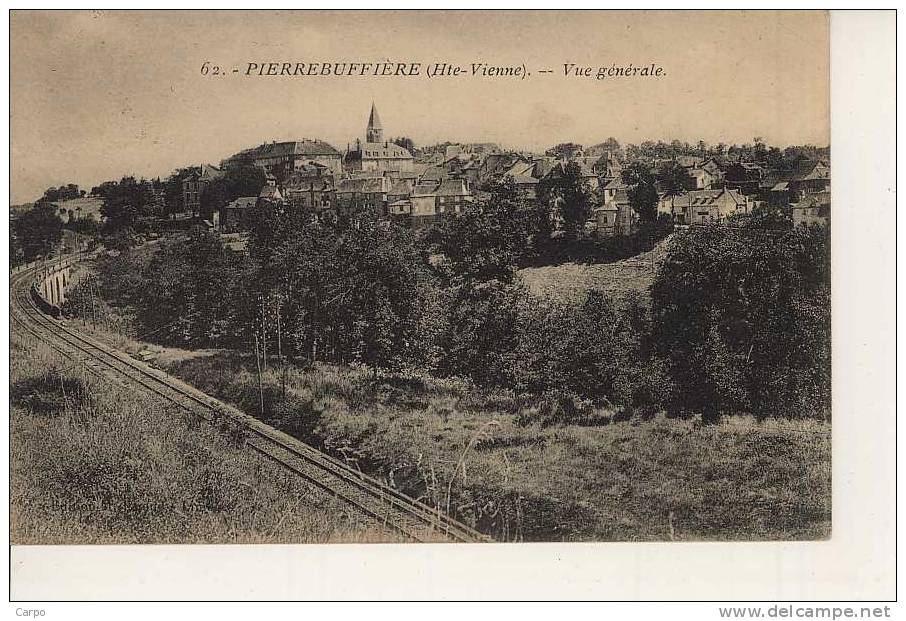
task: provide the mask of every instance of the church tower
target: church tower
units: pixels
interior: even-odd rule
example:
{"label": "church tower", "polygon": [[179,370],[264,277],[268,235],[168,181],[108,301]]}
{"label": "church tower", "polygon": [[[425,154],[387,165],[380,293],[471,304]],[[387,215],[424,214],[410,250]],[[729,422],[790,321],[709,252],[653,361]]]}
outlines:
{"label": "church tower", "polygon": [[384,141],[383,136],[383,128],[376,108],[373,102],[366,132],[366,142],[371,143],[381,143]]}

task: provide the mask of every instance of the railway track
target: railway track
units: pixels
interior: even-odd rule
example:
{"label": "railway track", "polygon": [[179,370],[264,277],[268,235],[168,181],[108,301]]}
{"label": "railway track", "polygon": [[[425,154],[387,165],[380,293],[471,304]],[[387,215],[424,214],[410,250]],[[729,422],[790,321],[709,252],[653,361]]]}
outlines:
{"label": "railway track", "polygon": [[324,453],[160,371],[75,331],[43,313],[32,298],[30,292],[37,267],[10,274],[10,317],[18,327],[104,379],[115,381],[123,386],[148,392],[185,409],[213,423],[229,422],[242,432],[246,446],[257,453],[278,463],[313,484],[340,498],[370,518],[414,541],[425,542],[469,542],[490,541],[488,537],[475,530]]}

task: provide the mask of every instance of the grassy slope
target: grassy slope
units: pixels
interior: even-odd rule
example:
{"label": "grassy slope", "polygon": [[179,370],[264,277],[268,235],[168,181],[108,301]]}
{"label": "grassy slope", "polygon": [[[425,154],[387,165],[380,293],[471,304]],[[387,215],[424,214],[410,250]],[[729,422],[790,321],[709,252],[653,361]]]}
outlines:
{"label": "grassy slope", "polygon": [[[290,401],[280,404],[277,374],[269,374],[270,422],[337,453],[342,448],[372,470],[384,474],[409,492],[446,505],[446,489],[455,471],[451,508],[499,537],[535,540],[587,539],[609,540],[822,538],[830,533],[830,428],[816,423],[759,423],[741,418],[708,428],[692,422],[657,418],[649,421],[617,422],[595,427],[571,425],[545,427],[530,421],[534,412],[516,409],[505,395],[473,393],[465,384],[419,379],[372,386],[368,372],[324,366],[311,373],[292,373]],[[254,410],[257,397],[255,379],[248,363],[221,357],[192,359],[172,366],[178,375]],[[231,365],[233,372],[212,372],[224,364]]]}
{"label": "grassy slope", "polygon": [[630,291],[646,294],[655,276],[657,262],[665,255],[671,237],[667,237],[651,250],[633,257],[611,263],[589,264],[567,263],[541,267],[525,268],[519,271],[519,275],[529,291],[536,295],[562,300],[581,301],[587,291],[594,290],[618,297]]}
{"label": "grassy slope", "polygon": [[[819,539],[830,535],[830,425],[813,421],[795,422],[731,419],[715,426],[662,418],[614,423],[604,411],[596,418],[609,423],[593,427],[574,425],[542,426],[536,409],[519,409],[506,394],[476,392],[465,383],[424,378],[385,377],[376,387],[365,370],[321,365],[307,373],[294,368],[288,375],[288,400],[282,401],[278,375],[266,374],[267,406],[263,420],[338,456],[344,456],[372,474],[385,477],[409,493],[446,507],[448,503],[455,513],[499,538],[510,540]],[[629,290],[646,291],[654,274],[654,262],[666,251],[666,240],[648,254],[607,265],[568,265],[522,270],[522,276],[535,294],[578,299],[590,287],[621,295]],[[157,353],[156,364],[192,383],[255,414],[259,401],[253,358],[223,351],[189,351],[151,346]],[[135,352],[148,346],[128,339],[100,334],[122,349]]]}
{"label": "grassy slope", "polygon": [[62,360],[48,348],[12,336],[10,429],[11,435],[11,542],[18,544],[85,543],[204,543],[359,542],[396,540],[393,536],[349,511],[342,503],[294,478],[281,469],[261,459],[183,411],[146,396],[135,395],[99,381]]}
{"label": "grassy slope", "polygon": [[[714,426],[659,417],[646,421],[611,421],[595,427],[575,425],[542,426],[536,409],[518,408],[506,394],[475,391],[463,382],[425,378],[385,377],[374,386],[369,370],[320,365],[310,372],[292,368],[287,374],[287,400],[282,399],[279,374],[272,369],[265,375],[266,407],[263,420],[386,479],[411,494],[446,507],[451,478],[450,509],[498,538],[510,540],[678,540],[821,539],[830,534],[830,425],[814,421],[758,421],[736,417]],[[156,363],[191,383],[253,413],[258,413],[259,397],[253,357],[220,351],[192,352],[152,347],[159,352]],[[119,339],[118,345],[134,352],[146,345]]]}

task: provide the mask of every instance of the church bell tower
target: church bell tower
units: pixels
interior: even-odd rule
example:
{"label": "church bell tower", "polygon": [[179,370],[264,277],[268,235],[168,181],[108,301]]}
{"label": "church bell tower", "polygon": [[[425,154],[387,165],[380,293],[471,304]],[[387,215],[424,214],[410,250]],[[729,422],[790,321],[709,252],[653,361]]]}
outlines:
{"label": "church bell tower", "polygon": [[373,102],[366,132],[366,142],[373,143],[383,143],[383,128],[376,108]]}

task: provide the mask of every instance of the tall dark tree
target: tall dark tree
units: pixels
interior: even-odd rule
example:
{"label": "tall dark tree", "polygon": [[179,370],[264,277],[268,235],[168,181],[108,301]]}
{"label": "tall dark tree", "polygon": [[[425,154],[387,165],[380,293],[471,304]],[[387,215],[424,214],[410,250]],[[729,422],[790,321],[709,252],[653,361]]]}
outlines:
{"label": "tall dark tree", "polygon": [[138,180],[133,177],[124,177],[118,182],[108,182],[92,191],[102,196],[103,202],[100,213],[106,218],[106,228],[112,231],[135,228],[141,218],[152,215],[156,207],[155,197],[151,183],[145,179]]}
{"label": "tall dark tree", "polygon": [[580,166],[575,162],[568,162],[561,170],[559,174],[549,175],[539,183],[538,193],[541,202],[547,205],[553,211],[560,214],[564,236],[568,241],[577,239],[584,230],[585,224],[592,215],[592,195],[585,183]]}
{"label": "tall dark tree", "polygon": [[830,413],[830,272],[828,231],[820,227],[802,227],[785,231],[758,227],[757,222],[748,227],[700,226],[676,238],[660,268],[652,289],[654,323],[653,342],[668,361],[676,389],[671,398],[671,409],[701,413],[708,420],[715,420],[723,413],[743,411],[759,416],[822,417]]}
{"label": "tall dark tree", "polygon": [[190,168],[180,168],[174,171],[163,183],[163,191],[165,210],[166,216],[184,211],[183,182],[194,169]]}
{"label": "tall dark tree", "polygon": [[654,177],[649,167],[641,163],[636,163],[623,170],[622,176],[623,180],[630,188],[627,193],[630,205],[639,216],[640,221],[646,223],[655,222],[657,218],[657,206],[659,198]]}
{"label": "tall dark tree", "polygon": [[210,218],[215,211],[220,211],[229,203],[239,197],[258,196],[266,181],[265,173],[260,167],[248,165],[228,169],[222,177],[213,180],[207,184],[200,198],[202,217]]}
{"label": "tall dark tree", "polygon": [[454,277],[482,280],[498,279],[504,281],[511,281],[520,261],[528,251],[530,240],[543,232],[545,227],[541,220],[546,220],[546,214],[529,206],[521,195],[512,178],[506,178],[502,181],[493,183],[487,187],[488,197],[481,202],[449,220],[441,227],[439,249],[447,259]]}
{"label": "tall dark tree", "polygon": [[39,202],[31,209],[12,221],[12,229],[14,230],[23,255],[26,261],[31,261],[39,257],[49,255],[57,246],[62,238],[63,224],[57,214],[56,208],[52,204]]}
{"label": "tall dark tree", "polygon": [[694,181],[685,168],[674,161],[673,160],[660,168],[657,175],[657,181],[667,196],[677,196],[687,191],[694,189]]}

